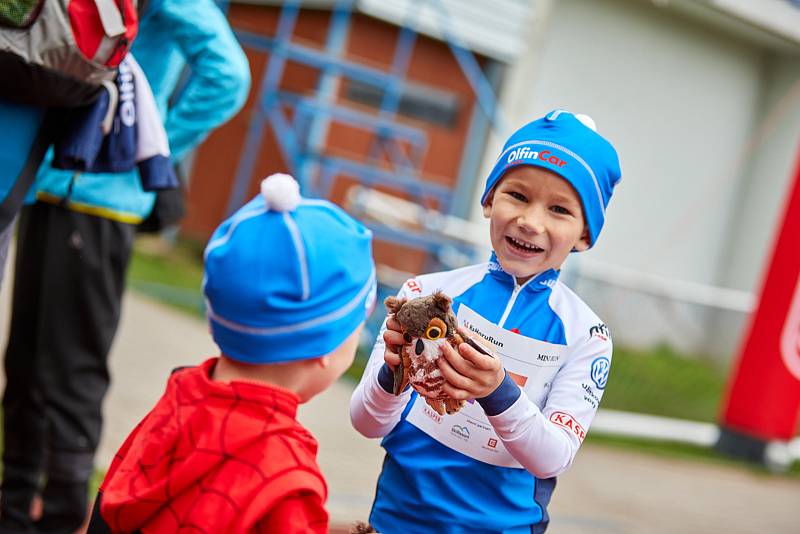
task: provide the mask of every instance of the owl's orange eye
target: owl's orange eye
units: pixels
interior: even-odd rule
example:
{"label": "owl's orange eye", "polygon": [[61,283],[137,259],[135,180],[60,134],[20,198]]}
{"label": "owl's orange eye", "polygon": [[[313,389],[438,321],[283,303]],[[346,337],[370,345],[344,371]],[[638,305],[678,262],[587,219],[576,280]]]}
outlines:
{"label": "owl's orange eye", "polygon": [[425,337],[432,340],[436,340],[441,338],[445,336],[447,330],[446,326],[442,320],[438,318],[434,318],[430,321],[425,333]]}

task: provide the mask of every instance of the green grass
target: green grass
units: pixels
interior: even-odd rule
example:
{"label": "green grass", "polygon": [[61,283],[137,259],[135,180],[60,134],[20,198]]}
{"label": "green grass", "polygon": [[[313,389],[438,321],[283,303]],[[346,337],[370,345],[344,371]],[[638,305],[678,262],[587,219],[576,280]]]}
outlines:
{"label": "green grass", "polygon": [[635,350],[615,347],[611,370],[601,403],[602,408],[635,412],[707,422],[716,422],[721,399],[727,379],[726,372],[721,365],[716,365],[700,357],[680,354],[667,346],[659,346],[649,350]]}
{"label": "green grass", "polygon": [[347,370],[344,375],[344,377],[354,382],[360,381],[362,375],[369,357],[369,352],[363,348],[359,347],[353,364]]}
{"label": "green grass", "polygon": [[106,474],[106,469],[95,469],[92,476],[89,481],[89,498],[92,499],[96,496],[98,490]]}
{"label": "green grass", "polygon": [[135,246],[127,276],[127,285],[132,288],[180,310],[202,318],[204,312],[201,288],[203,276],[202,257],[202,245],[191,241],[179,240],[170,251],[150,251],[139,245]]}

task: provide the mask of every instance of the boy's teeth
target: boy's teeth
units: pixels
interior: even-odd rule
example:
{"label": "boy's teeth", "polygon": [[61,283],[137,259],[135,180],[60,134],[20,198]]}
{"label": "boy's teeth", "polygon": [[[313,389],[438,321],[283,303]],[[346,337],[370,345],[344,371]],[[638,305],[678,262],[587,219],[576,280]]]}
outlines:
{"label": "boy's teeth", "polygon": [[528,244],[510,236],[510,240],[516,245],[522,248],[524,248],[528,250],[535,251],[541,250],[539,247],[534,245]]}

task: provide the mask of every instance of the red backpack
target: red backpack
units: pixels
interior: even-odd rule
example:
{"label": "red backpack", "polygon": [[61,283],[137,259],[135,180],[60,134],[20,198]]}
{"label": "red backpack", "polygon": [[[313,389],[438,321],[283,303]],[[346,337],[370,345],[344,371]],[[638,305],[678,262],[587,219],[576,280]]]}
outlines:
{"label": "red backpack", "polygon": [[135,0],[0,0],[0,98],[21,103],[49,107],[70,107],[86,105],[95,99],[104,82],[113,80],[118,65],[129,49],[138,29],[138,21]]}

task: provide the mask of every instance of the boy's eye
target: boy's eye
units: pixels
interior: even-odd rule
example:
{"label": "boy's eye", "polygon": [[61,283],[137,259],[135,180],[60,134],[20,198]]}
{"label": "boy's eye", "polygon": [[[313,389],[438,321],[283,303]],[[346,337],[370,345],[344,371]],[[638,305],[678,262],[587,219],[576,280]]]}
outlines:
{"label": "boy's eye", "polygon": [[556,213],[566,215],[570,215],[571,213],[569,210],[561,206],[557,205],[550,208]]}
{"label": "boy's eye", "polygon": [[524,195],[518,192],[514,191],[511,191],[507,193],[513,198],[520,201],[525,202],[527,199]]}

